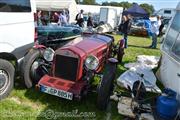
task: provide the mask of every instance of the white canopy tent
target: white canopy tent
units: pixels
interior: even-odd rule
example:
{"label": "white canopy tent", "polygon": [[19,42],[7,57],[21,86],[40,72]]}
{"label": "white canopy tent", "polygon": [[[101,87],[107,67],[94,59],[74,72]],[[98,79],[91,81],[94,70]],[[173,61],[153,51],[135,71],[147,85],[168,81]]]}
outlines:
{"label": "white canopy tent", "polygon": [[68,9],[69,11],[70,19],[70,23],[75,21],[76,14],[78,13],[76,1],[75,3],[75,0],[36,0],[36,6],[37,10],[53,11],[58,11],[64,9]]}

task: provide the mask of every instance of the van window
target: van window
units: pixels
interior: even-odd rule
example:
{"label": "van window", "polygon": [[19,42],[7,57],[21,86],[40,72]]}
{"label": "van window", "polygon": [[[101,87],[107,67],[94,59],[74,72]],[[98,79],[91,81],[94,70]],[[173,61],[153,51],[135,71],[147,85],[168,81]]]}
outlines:
{"label": "van window", "polygon": [[180,33],[178,37],[178,38],[175,43],[172,49],[172,51],[177,58],[180,59]]}
{"label": "van window", "polygon": [[31,7],[30,0],[0,0],[0,12],[31,12]]}
{"label": "van window", "polygon": [[164,14],[171,14],[171,10],[164,10]]}
{"label": "van window", "polygon": [[166,52],[170,52],[170,51],[172,47],[172,46],[177,38],[178,36],[179,31],[180,33],[180,26],[179,22],[180,18],[180,12],[177,12],[173,20],[169,30],[165,39],[165,41],[163,45],[163,50],[168,51]]}
{"label": "van window", "polygon": [[172,26],[175,30],[180,32],[180,23],[179,25],[180,21],[180,12],[179,10],[176,14],[172,23]]}

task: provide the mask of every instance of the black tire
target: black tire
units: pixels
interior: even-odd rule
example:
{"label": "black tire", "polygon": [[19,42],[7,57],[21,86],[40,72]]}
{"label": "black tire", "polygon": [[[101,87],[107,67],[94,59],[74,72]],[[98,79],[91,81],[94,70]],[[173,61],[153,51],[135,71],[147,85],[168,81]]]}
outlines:
{"label": "black tire", "polygon": [[140,84],[140,81],[136,81],[135,83],[134,81],[132,92],[135,98],[133,99],[138,100],[143,100],[145,98],[146,90],[146,89],[143,83]]}
{"label": "black tire", "polygon": [[124,48],[119,47],[118,49],[117,58],[119,63],[121,63],[123,58],[124,52]]}
{"label": "black tire", "polygon": [[35,48],[31,49],[28,53],[24,58],[23,65],[21,72],[21,77],[24,79],[24,83],[27,88],[31,88],[32,87],[39,81],[42,76],[41,76],[37,74],[35,75],[37,76],[32,76],[31,73],[31,68],[33,64],[35,61],[35,60],[39,59],[43,59],[43,49],[33,49]]}
{"label": "black tire", "polygon": [[107,63],[106,67],[105,65],[105,70],[103,74],[103,77],[100,84],[97,93],[98,91],[97,100],[97,105],[98,109],[102,110],[106,110],[108,104],[110,99],[110,96],[113,90],[113,82],[115,78],[116,70],[116,64],[112,63]]}
{"label": "black tire", "polygon": [[8,96],[11,91],[12,91],[14,84],[14,77],[15,69],[13,65],[8,61],[6,60],[0,59],[0,100]]}

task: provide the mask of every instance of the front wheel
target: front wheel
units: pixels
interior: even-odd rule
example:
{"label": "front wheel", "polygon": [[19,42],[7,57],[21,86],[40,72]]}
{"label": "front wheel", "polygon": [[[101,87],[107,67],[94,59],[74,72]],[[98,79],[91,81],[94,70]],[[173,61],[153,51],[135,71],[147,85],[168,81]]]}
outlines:
{"label": "front wheel", "polygon": [[44,69],[43,65],[44,65],[43,53],[44,49],[31,49],[29,53],[25,56],[22,71],[21,69],[22,73],[22,76],[24,80],[25,84],[27,88],[31,88],[33,85],[37,84],[41,77],[43,77],[44,74],[46,74],[46,71],[42,70]]}
{"label": "front wheel", "polygon": [[0,100],[8,96],[8,95],[11,91],[13,89],[14,81],[14,77],[15,69],[13,65],[8,61],[1,59],[0,60]]}
{"label": "front wheel", "polygon": [[113,90],[113,82],[115,78],[116,68],[116,64],[112,63],[107,63],[106,68],[105,66],[105,70],[103,74],[103,77],[99,85],[98,91],[96,92],[98,92],[97,101],[97,105],[98,109],[103,110],[105,110],[106,109],[110,99],[110,96]]}

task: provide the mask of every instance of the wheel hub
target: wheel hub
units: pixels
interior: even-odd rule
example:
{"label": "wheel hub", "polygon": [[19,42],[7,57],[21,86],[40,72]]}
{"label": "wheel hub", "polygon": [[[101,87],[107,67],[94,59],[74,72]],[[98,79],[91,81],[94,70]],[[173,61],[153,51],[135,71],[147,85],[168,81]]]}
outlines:
{"label": "wheel hub", "polygon": [[40,66],[38,61],[36,61],[32,64],[31,71],[32,72],[33,72]]}
{"label": "wheel hub", "polygon": [[0,70],[0,91],[2,91],[6,86],[8,82],[8,77],[7,73],[3,70]]}
{"label": "wheel hub", "polygon": [[37,72],[37,70],[40,65],[39,61],[34,61],[34,62],[31,67],[31,74],[30,72],[32,79],[35,79]]}
{"label": "wheel hub", "polygon": [[33,81],[34,83],[35,81],[35,83],[39,81],[39,80],[42,76],[41,77],[42,73],[42,68],[41,68],[44,62],[42,61],[44,60],[39,59],[35,61],[34,61],[31,67],[30,74],[30,76]]}

